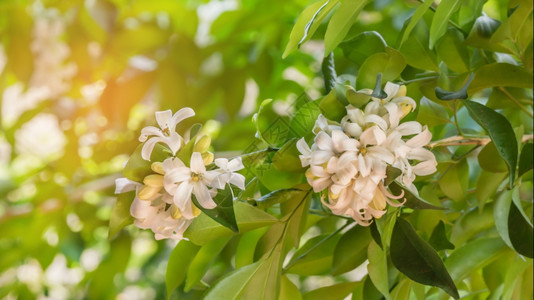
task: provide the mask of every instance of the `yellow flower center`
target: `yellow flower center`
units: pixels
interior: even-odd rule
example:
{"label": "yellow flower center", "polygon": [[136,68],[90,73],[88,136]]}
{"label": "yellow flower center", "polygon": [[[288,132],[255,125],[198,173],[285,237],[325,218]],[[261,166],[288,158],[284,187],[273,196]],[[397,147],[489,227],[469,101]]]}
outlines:
{"label": "yellow flower center", "polygon": [[198,182],[200,179],[200,175],[196,174],[197,173],[192,173],[192,179],[194,182]]}

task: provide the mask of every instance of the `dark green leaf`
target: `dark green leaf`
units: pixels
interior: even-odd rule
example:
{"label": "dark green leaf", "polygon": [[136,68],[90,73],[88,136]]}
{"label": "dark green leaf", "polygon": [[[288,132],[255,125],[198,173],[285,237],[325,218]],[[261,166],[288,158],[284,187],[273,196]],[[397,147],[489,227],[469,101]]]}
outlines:
{"label": "dark green leaf", "polygon": [[390,251],[392,261],[395,267],[411,279],[422,284],[436,286],[441,288],[457,300],[459,297],[457,289],[452,279],[436,251],[422,239],[417,234],[411,225],[406,220],[399,218],[396,223],[392,235]]}
{"label": "dark green leaf", "polygon": [[323,59],[322,66],[321,70],[322,70],[325,87],[325,92],[328,93],[334,88],[336,82],[337,76],[337,74],[335,68],[334,56],[333,53],[331,53]]}
{"label": "dark green leaf", "polygon": [[334,250],[333,258],[332,271],[332,275],[339,275],[352,270],[362,264],[367,257],[367,247],[371,239],[371,236],[369,228],[360,226],[356,226],[351,229],[342,235]]}
{"label": "dark green leaf", "polygon": [[442,220],[440,220],[440,222],[436,226],[433,231],[428,241],[431,246],[437,251],[443,250],[446,249],[454,249],[455,247],[447,238],[445,230],[445,226]]}
{"label": "dark green leaf", "polygon": [[396,181],[389,184],[390,189],[394,195],[400,195],[404,190],[404,197],[406,201],[403,206],[414,209],[436,209],[440,210],[445,208],[438,207],[431,204],[427,202],[420,198],[405,187]]}
{"label": "dark green leaf", "polygon": [[133,218],[130,214],[130,207],[135,197],[135,190],[130,192],[124,193],[118,195],[116,202],[112,210],[109,225],[108,240],[114,238],[119,231],[124,227],[129,224],[133,223]]}
{"label": "dark green leaf", "polygon": [[478,161],[481,168],[488,171],[496,173],[500,173],[508,171],[507,163],[502,158],[499,153],[494,143],[490,142],[482,148],[478,155]]}
{"label": "dark green leaf", "polygon": [[[229,236],[234,234],[231,230],[223,226],[204,214],[202,214],[194,219],[192,223],[185,232],[184,236],[196,244],[201,245],[218,237]],[[271,215],[259,209],[242,202],[234,202],[234,209],[238,226],[241,233],[245,232],[277,222],[277,219]]]}
{"label": "dark green leaf", "polygon": [[534,153],[533,144],[531,143],[527,143],[522,147],[521,154],[519,159],[518,172],[518,177],[520,177],[527,172],[533,168],[533,151]]}
{"label": "dark green leaf", "polygon": [[525,218],[516,205],[513,200],[510,209],[508,219],[508,232],[511,243],[516,251],[521,254],[530,258],[533,258],[533,254],[534,236],[533,227]]}
{"label": "dark green leaf", "polygon": [[215,258],[216,258],[226,245],[230,239],[230,237],[223,237],[218,239],[213,240],[202,246],[198,252],[192,260],[190,266],[187,271],[186,283],[184,289],[185,292],[189,292],[194,286],[200,282],[204,275]]}
{"label": "dark green leaf", "polygon": [[304,171],[299,155],[302,154],[297,150],[296,144],[299,139],[298,138],[294,138],[285,143],[281,149],[277,151],[272,160],[272,164],[278,171],[289,172],[298,172],[303,173]]}
{"label": "dark green leaf", "polygon": [[370,232],[371,236],[376,243],[382,248],[383,248],[381,237],[379,230],[378,230],[376,222],[372,222],[370,226]]}
{"label": "dark green leaf", "polygon": [[453,14],[460,6],[463,0],[442,0],[439,4],[437,8],[433,17],[432,22],[430,29],[429,46],[432,49],[438,40],[444,35],[446,31],[448,26],[448,22]]}
{"label": "dark green leaf", "polygon": [[182,284],[185,279],[188,268],[200,248],[200,247],[186,240],[181,240],[175,247],[171,253],[168,261],[165,280],[167,295],[167,299],[171,299],[170,298],[174,289]]}
{"label": "dark green leaf", "polygon": [[437,97],[441,100],[448,100],[467,99],[468,95],[467,91],[470,84],[474,77],[474,74],[472,73],[466,83],[460,90],[452,92],[444,90],[439,87],[435,87],[435,93]]}
{"label": "dark green leaf", "polygon": [[399,176],[403,173],[402,172],[400,169],[388,165],[386,169],[386,177],[384,180],[384,184],[385,186],[389,186],[392,182],[396,180],[398,176]]}
{"label": "dark green leaf", "polygon": [[472,118],[487,131],[490,137],[495,144],[500,155],[507,163],[510,175],[510,186],[513,186],[515,178],[517,164],[518,148],[513,129],[510,123],[504,116],[485,106],[472,101],[464,100],[463,102]]}
{"label": "dark green leaf", "polygon": [[345,37],[349,31],[350,28],[355,21],[358,15],[363,8],[367,2],[367,0],[354,0],[350,1],[342,1],[339,7],[332,16],[331,20],[328,24],[326,32],[324,37],[325,47],[325,55],[327,55],[334,50]]}
{"label": "dark green leaf", "polygon": [[219,190],[217,195],[213,199],[217,206],[212,209],[207,209],[201,206],[196,199],[196,197],[192,197],[193,203],[203,212],[208,216],[220,224],[228,228],[238,234],[239,230],[237,225],[236,218],[234,212],[234,197],[232,189],[228,183],[224,190]]}

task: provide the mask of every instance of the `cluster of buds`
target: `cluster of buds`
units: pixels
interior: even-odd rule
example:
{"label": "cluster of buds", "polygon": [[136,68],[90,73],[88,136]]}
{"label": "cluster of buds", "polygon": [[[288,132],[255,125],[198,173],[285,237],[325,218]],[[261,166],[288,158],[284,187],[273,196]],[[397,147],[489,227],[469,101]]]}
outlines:
{"label": "cluster of buds", "polygon": [[361,109],[350,105],[346,106],[347,114],[339,123],[328,120],[321,114],[318,118],[314,128],[315,138],[310,149],[304,138],[298,141],[297,146],[303,167],[307,167],[306,177],[315,192],[327,191],[322,201],[334,214],[349,216],[362,225],[369,225],[373,218],[380,218],[386,211],[387,204],[398,206],[403,205],[393,200],[403,199],[404,191],[399,195],[394,195],[388,191],[384,183],[388,166],[396,168],[400,171],[399,179],[403,185],[417,195],[417,190],[413,183],[416,177],[435,173],[437,163],[432,152],[424,148],[433,137],[426,127],[415,121],[401,122],[404,117],[416,107],[415,101],[406,95],[406,87],[388,82],[384,89],[386,95],[380,98],[371,96],[372,90],[357,91],[362,95],[368,95],[368,103]]}
{"label": "cluster of buds", "polygon": [[170,238],[178,240],[183,238],[183,234],[194,218],[199,215],[201,211],[192,200],[194,196],[198,204],[205,209],[212,209],[216,207],[214,199],[220,189],[224,189],[227,184],[232,184],[244,190],[245,177],[235,172],[244,168],[240,157],[230,160],[223,158],[214,159],[213,153],[209,152],[211,137],[204,135],[195,136],[191,155],[185,160],[178,157],[180,150],[190,143],[191,131],[181,137],[176,131],[176,127],[182,120],[194,116],[194,111],[190,108],[183,108],[174,114],[169,110],[156,112],[156,118],[159,128],[152,126],[144,127],[138,141],[144,142],[140,156],[145,160],[150,161],[155,145],[159,143],[164,146],[171,155],[162,161],[155,161],[151,163],[151,173],[145,177],[142,182],[137,182],[124,178],[116,179],[116,193],[120,193],[135,190],[136,196],[130,208],[130,213],[135,219],[134,224],[143,229],[151,229],[155,234],[156,239]]}

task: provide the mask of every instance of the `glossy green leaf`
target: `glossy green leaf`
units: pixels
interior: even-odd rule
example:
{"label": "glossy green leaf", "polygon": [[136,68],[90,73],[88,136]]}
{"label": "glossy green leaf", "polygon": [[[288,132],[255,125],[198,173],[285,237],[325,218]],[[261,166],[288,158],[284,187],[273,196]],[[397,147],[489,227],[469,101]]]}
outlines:
{"label": "glossy green leaf", "polygon": [[300,195],[294,194],[294,197],[292,197],[291,201],[286,201],[281,203],[280,208],[282,215],[282,220],[288,218],[287,233],[289,237],[293,240],[293,246],[298,247],[300,240],[300,238],[304,232],[307,220],[308,214],[308,209],[310,205],[311,200],[312,190],[308,185],[302,185],[295,187],[301,190]]}
{"label": "glossy green leaf", "polygon": [[234,211],[234,195],[231,187],[228,183],[223,190],[219,190],[217,195],[212,200],[218,205],[212,209],[207,209],[201,206],[197,201],[196,197],[192,197],[193,203],[206,215],[211,218],[218,223],[228,228],[238,234],[239,230]]}
{"label": "glossy green leaf", "polygon": [[263,196],[256,201],[259,208],[267,208],[271,206],[279,203],[283,203],[290,200],[295,199],[301,199],[303,191],[299,189],[293,188],[287,189],[277,190]]}
{"label": "glossy green leaf", "polygon": [[495,222],[495,226],[499,234],[505,243],[511,248],[513,248],[509,236],[508,220],[512,201],[513,190],[504,190],[499,196],[496,200],[494,205],[493,214]]}
{"label": "glossy green leaf", "polygon": [[240,299],[242,294],[251,281],[258,272],[263,265],[264,261],[259,261],[257,262],[246,266],[233,271],[225,276],[214,285],[205,296],[204,299],[213,300],[226,299],[231,300],[235,300]]}
{"label": "glossy green leaf", "polygon": [[216,258],[226,245],[230,239],[230,237],[223,237],[211,241],[202,246],[196,255],[193,259],[187,271],[186,282],[184,289],[185,293],[186,292],[190,291],[194,286],[200,282],[204,275],[215,258]]}
{"label": "glossy green leaf", "polygon": [[392,299],[399,300],[409,300],[410,298],[410,292],[412,284],[412,281],[407,278],[403,280],[391,291],[391,295]]}
{"label": "glossy green leaf", "polygon": [[423,96],[419,103],[419,108],[416,120],[422,124],[425,124],[429,126],[436,126],[448,123],[450,122],[449,117],[447,111],[444,106],[437,103]]}
{"label": "glossy green leaf", "polygon": [[429,43],[429,47],[432,49],[439,39],[444,35],[446,31],[448,26],[448,22],[451,17],[460,6],[463,0],[442,0],[439,4],[432,19],[432,23],[430,29]]}
{"label": "glossy green leaf", "polygon": [[518,177],[520,177],[527,172],[533,168],[533,158],[534,150],[533,145],[532,143],[528,143],[523,146],[521,150],[521,154],[519,159],[518,170]]}
{"label": "glossy green leaf", "polygon": [[[204,214],[202,214],[194,219],[192,223],[185,232],[184,236],[194,243],[200,245],[202,245],[214,239],[225,236],[229,236],[234,234],[231,230],[223,226]],[[259,209],[242,202],[234,202],[234,210],[238,226],[241,233],[245,232],[277,222],[277,219],[271,215]]]}
{"label": "glossy green leaf", "polygon": [[440,58],[447,64],[448,68],[460,74],[465,73],[469,71],[469,54],[468,50],[464,45],[464,38],[462,34],[458,30],[454,29],[449,29],[436,45],[436,50]]}
{"label": "glossy green leaf", "polygon": [[448,165],[444,172],[445,172],[438,181],[440,188],[445,195],[451,199],[458,202],[464,200],[467,194],[467,190],[469,182],[469,178],[468,174],[469,170],[468,165],[466,160],[462,160],[462,161],[456,164]]}
{"label": "glossy green leaf", "polygon": [[130,192],[124,193],[118,195],[115,205],[113,207],[110,218],[109,226],[108,239],[114,238],[119,231],[127,225],[133,223],[133,218],[130,214],[130,207],[135,197],[135,190]]}
{"label": "glossy green leaf", "polygon": [[335,68],[334,56],[333,53],[331,53],[323,59],[321,67],[322,72],[324,81],[325,88],[325,92],[328,93],[334,88],[336,82],[337,76],[337,74]]}
{"label": "glossy green leaf", "polygon": [[366,58],[376,53],[385,52],[385,50],[387,45],[383,37],[378,32],[374,31],[365,31],[341,43],[339,46],[343,51],[345,57],[360,66],[362,65]]}
{"label": "glossy green leaf", "polygon": [[242,234],[239,240],[237,247],[235,251],[235,264],[236,268],[240,268],[253,263],[256,246],[261,237],[266,233],[267,229],[265,226],[261,228],[255,229],[248,232]]}
{"label": "glossy green leaf", "polygon": [[460,247],[449,256],[445,262],[445,265],[454,281],[458,283],[470,274],[480,268],[486,265],[503,252],[507,248],[500,238],[483,238],[474,240]]}
{"label": "glossy green leaf", "polygon": [[516,251],[522,255],[533,258],[534,246],[534,233],[532,224],[525,219],[525,216],[521,213],[519,209],[513,201],[510,208],[508,218],[508,233],[510,241]]}
{"label": "glossy green leaf", "polygon": [[369,275],[369,277],[379,292],[387,299],[391,299],[389,292],[388,273],[386,252],[379,247],[373,240],[369,244],[367,256],[369,261],[367,268]]}
{"label": "glossy green leaf", "polygon": [[404,206],[414,209],[443,209],[427,202],[422,199],[413,193],[397,181],[393,181],[389,186],[390,189],[394,195],[399,195],[404,192],[404,199],[406,199]]}
{"label": "glossy green leaf", "polygon": [[335,89],[334,89],[320,100],[319,105],[321,112],[327,119],[335,121],[339,121],[347,114],[345,106],[337,98]]}
{"label": "glossy green leaf", "polygon": [[355,21],[360,12],[367,3],[367,0],[345,0],[347,1],[342,1],[340,6],[334,13],[329,23],[324,37],[325,47],[325,55],[327,55],[335,49],[343,40],[349,31],[350,28]]}
{"label": "glossy green leaf", "polygon": [[386,51],[381,53],[374,54],[366,59],[362,65],[359,71],[356,83],[357,89],[367,88],[371,88],[375,86],[377,76],[380,72],[383,76],[383,81],[392,81],[398,78],[406,66],[406,62],[401,53],[394,49],[386,46]]}
{"label": "glossy green leaf", "polygon": [[409,18],[409,21],[403,33],[399,47],[400,48],[410,35],[410,34],[417,24],[421,19],[425,13],[433,3],[433,0],[425,0],[416,10],[413,15]]}
{"label": "glossy green leaf", "polygon": [[284,144],[276,153],[272,159],[272,163],[275,168],[279,171],[286,172],[304,172],[301,161],[299,157],[301,154],[297,148],[296,145],[299,139],[297,138],[293,138]]}
{"label": "glossy green leaf", "polygon": [[302,300],[322,300],[326,299],[333,300],[340,300],[345,299],[351,292],[355,290],[355,288],[361,284],[360,282],[345,282],[312,290],[304,294]]}
{"label": "glossy green leaf", "polygon": [[346,97],[349,103],[353,106],[357,108],[361,108],[365,105],[371,100],[371,96],[367,93],[354,90],[355,89],[350,86],[346,86]]}
{"label": "glossy green leaf", "polygon": [[362,226],[355,226],[342,235],[335,247],[333,256],[332,271],[332,275],[338,275],[352,270],[362,264],[367,259],[367,249],[368,245],[371,240],[371,236],[370,229]]}
{"label": "glossy green leaf", "polygon": [[369,227],[371,236],[375,242],[376,243],[382,248],[383,248],[381,236],[377,226],[377,222],[372,222]]}
{"label": "glossy green leaf", "polygon": [[[330,233],[325,233],[310,239],[301,247],[295,252],[289,264],[293,265],[287,270],[287,273],[310,276],[308,275],[319,275],[327,273],[332,266],[334,248],[341,236],[339,233],[334,236],[327,239],[324,238],[329,237]],[[319,245],[318,245],[322,240],[326,240]]]}
{"label": "glossy green leaf", "polygon": [[465,41],[465,44],[471,46],[488,50],[492,51],[496,51],[506,53],[507,51],[506,47],[505,47],[500,44],[491,43],[490,39],[501,23],[497,20],[485,15],[484,15],[477,18],[468,36]]}
{"label": "glossy green leaf", "polygon": [[436,54],[432,50],[428,49],[428,30],[424,22],[420,22],[415,28],[411,35],[406,40],[399,49],[402,54],[405,58],[408,65],[424,70],[430,70],[438,72],[439,70]]}
{"label": "glossy green leaf", "polygon": [[318,117],[321,112],[319,105],[320,101],[309,101],[304,104],[298,109],[293,117],[290,122],[290,130],[287,138],[299,138],[304,137],[311,134],[316,121]]}
{"label": "glossy green leaf", "polygon": [[506,63],[491,63],[493,64],[488,64],[481,67],[475,71],[475,77],[468,90],[468,94],[471,95],[478,91],[486,88],[499,86],[504,87],[533,88],[532,78],[532,74],[523,68],[518,66]]}
{"label": "glossy green leaf", "polygon": [[340,1],[332,0],[323,0],[314,3],[303,10],[292,30],[289,39],[289,41],[283,54],[282,58],[286,57],[299,46],[312,36],[315,32],[323,20],[338,3]]}
{"label": "glossy green leaf", "polygon": [[457,300],[459,297],[457,289],[453,281],[441,259],[434,249],[422,239],[417,234],[411,225],[406,220],[399,218],[396,223],[393,232],[391,242],[390,253],[392,261],[395,267],[411,279],[415,281],[423,284],[436,286],[441,288]]}
{"label": "glossy green leaf", "polygon": [[268,163],[260,166],[256,170],[258,179],[259,179],[261,184],[270,191],[274,191],[280,189],[287,189],[292,187],[303,182],[303,174],[298,172],[294,172],[280,171],[276,169],[272,163]]}
{"label": "glossy green leaf", "polygon": [[490,142],[482,148],[478,155],[478,162],[481,168],[487,171],[498,173],[507,172],[508,168],[505,161],[500,155],[494,143]]}
{"label": "glossy green leaf", "polygon": [[436,251],[438,251],[446,249],[454,249],[455,247],[448,239],[446,235],[445,229],[445,225],[441,219],[438,224],[433,230],[428,242]]}
{"label": "glossy green leaf", "polygon": [[263,260],[261,265],[255,275],[251,279],[241,295],[242,299],[277,299],[280,292],[282,264],[282,259],[281,252],[282,254],[283,243],[278,243],[267,258]]}
{"label": "glossy green leaf", "polygon": [[168,260],[166,273],[165,278],[165,282],[167,294],[167,299],[170,299],[172,293],[176,288],[182,284],[186,277],[186,273],[193,259],[197,253],[199,251],[200,247],[186,240],[181,240],[175,247],[171,253]]}
{"label": "glossy green leaf", "polygon": [[510,123],[504,116],[485,106],[475,102],[464,100],[463,102],[469,112],[469,115],[481,126],[487,131],[490,137],[495,144],[500,155],[506,162],[508,166],[510,177],[510,186],[513,186],[515,178],[517,164],[518,148],[513,129]]}
{"label": "glossy green leaf", "polygon": [[495,173],[482,170],[478,179],[476,188],[475,193],[476,199],[477,197],[479,207],[479,211],[482,211],[486,202],[489,202],[490,198],[493,197],[498,188],[502,182],[507,176],[507,173]]}

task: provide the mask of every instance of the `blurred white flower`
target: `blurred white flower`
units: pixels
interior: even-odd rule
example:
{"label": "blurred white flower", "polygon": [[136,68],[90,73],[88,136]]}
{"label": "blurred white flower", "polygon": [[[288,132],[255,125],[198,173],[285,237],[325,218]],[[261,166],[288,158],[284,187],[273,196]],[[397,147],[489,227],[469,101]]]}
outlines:
{"label": "blurred white flower", "polygon": [[45,160],[61,156],[67,141],[65,136],[59,126],[57,117],[55,115],[42,113],[36,116],[29,121],[22,125],[20,129],[15,132],[15,148],[18,153],[32,155]]}
{"label": "blurred white flower", "polygon": [[145,142],[142,149],[142,158],[146,160],[150,160],[152,151],[156,143],[163,143],[168,146],[174,155],[181,148],[182,142],[182,137],[175,131],[178,123],[185,119],[195,115],[194,111],[190,108],[182,108],[173,115],[172,114],[171,110],[155,112],[156,120],[160,128],[152,126],[148,126],[142,129],[139,139],[140,142]]}

